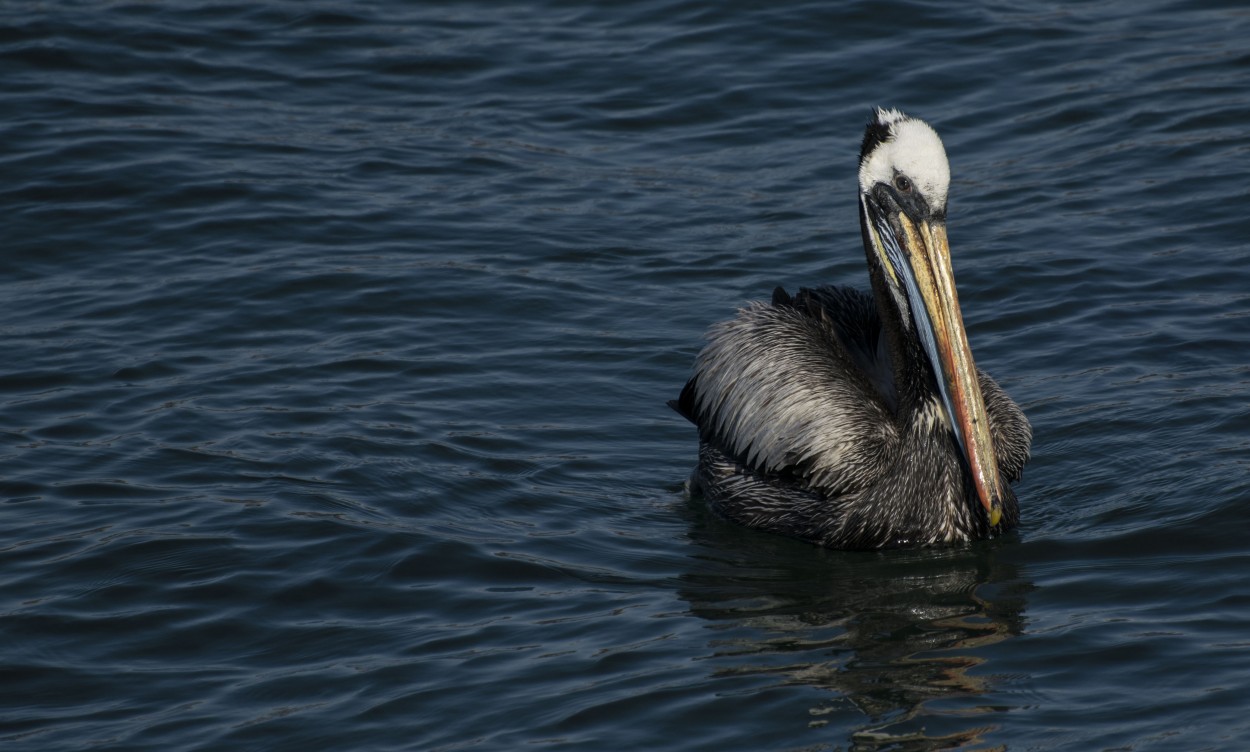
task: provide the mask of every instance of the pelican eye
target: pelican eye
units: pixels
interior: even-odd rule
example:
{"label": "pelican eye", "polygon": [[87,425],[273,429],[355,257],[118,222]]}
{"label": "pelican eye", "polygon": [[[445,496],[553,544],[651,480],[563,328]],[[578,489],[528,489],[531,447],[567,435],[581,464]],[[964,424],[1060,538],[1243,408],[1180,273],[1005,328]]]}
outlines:
{"label": "pelican eye", "polygon": [[910,193],[912,189],[912,182],[905,176],[900,174],[895,176],[893,183],[895,188],[902,193]]}

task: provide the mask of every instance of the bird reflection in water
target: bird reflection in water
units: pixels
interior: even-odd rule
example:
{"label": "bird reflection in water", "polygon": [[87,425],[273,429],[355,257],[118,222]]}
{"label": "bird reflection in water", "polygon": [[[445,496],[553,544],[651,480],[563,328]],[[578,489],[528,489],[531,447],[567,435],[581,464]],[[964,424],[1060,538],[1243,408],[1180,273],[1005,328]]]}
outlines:
{"label": "bird reflection in water", "polygon": [[[995,727],[993,715],[1001,710],[984,697],[994,692],[993,668],[985,665],[987,648],[1022,633],[1027,595],[1033,588],[1016,565],[1004,560],[1004,546],[991,542],[944,550],[863,553],[824,551],[783,539],[756,535],[714,517],[696,503],[689,505],[696,549],[691,570],[683,577],[680,592],[694,614],[709,621],[718,635],[710,644],[716,677],[774,676],[785,686],[808,686],[832,692],[813,706],[809,695],[803,694],[808,726],[820,734],[836,730],[850,735],[851,750],[993,749],[986,737]],[[832,740],[836,749],[849,740]]]}

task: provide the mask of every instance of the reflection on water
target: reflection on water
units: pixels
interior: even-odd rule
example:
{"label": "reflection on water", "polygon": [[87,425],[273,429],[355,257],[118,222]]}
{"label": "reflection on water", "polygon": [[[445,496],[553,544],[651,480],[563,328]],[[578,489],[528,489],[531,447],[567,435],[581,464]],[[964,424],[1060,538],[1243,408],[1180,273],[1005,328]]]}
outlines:
{"label": "reflection on water", "polygon": [[996,727],[992,714],[1002,711],[985,702],[994,679],[975,669],[983,664],[982,648],[1022,634],[1027,594],[1034,588],[1017,566],[999,555],[1004,541],[983,542],[968,548],[870,553],[829,551],[731,525],[691,501],[689,507],[695,566],[682,577],[679,592],[693,614],[709,621],[718,635],[708,643],[718,659],[715,675],[772,675],[784,684],[811,686],[835,693],[808,711],[812,726],[823,726],[833,714],[861,714],[861,723],[849,718],[847,726],[860,728],[850,741],[855,750],[919,750],[961,748],[985,743],[984,734]]}

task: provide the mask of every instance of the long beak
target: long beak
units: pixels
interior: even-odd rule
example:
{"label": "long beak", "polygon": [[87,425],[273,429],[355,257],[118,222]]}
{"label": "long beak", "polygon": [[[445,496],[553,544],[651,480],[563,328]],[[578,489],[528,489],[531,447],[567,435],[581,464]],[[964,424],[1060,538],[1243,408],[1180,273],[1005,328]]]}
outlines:
{"label": "long beak", "polygon": [[901,245],[911,274],[904,272],[914,315],[915,322],[930,360],[933,365],[952,426],[971,473],[979,499],[987,512],[991,528],[998,525],[1002,515],[1001,489],[998,466],[990,435],[988,418],[973,358],[967,339],[955,286],[945,225],[941,223],[913,222],[901,211],[897,217],[904,234]]}

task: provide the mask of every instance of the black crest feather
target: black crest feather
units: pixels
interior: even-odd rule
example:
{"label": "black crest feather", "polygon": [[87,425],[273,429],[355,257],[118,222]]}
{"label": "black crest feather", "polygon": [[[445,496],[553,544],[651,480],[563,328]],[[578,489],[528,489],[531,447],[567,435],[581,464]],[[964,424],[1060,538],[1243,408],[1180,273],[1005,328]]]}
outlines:
{"label": "black crest feather", "polygon": [[891,125],[881,119],[882,110],[878,109],[874,110],[872,118],[867,125],[861,147],[860,158],[860,164],[862,165],[867,156],[881,144],[893,139],[893,133]]}

